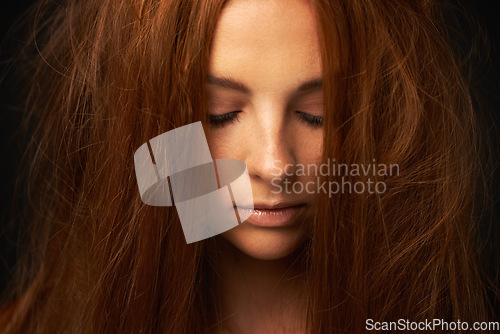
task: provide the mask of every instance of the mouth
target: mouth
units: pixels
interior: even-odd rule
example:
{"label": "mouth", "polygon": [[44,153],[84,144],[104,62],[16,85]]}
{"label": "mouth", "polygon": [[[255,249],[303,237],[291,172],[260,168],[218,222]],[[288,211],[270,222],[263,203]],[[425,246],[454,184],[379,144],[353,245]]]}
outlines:
{"label": "mouth", "polygon": [[302,214],[306,207],[306,204],[298,204],[294,205],[286,204],[271,206],[263,204],[255,204],[253,209],[244,208],[238,207],[238,210],[244,212],[249,217],[244,221],[256,226],[265,227],[278,227],[292,225]]}

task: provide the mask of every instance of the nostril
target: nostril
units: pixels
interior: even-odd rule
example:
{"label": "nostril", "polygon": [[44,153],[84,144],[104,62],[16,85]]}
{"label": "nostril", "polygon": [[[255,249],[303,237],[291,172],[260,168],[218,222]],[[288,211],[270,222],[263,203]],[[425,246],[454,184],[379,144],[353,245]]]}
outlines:
{"label": "nostril", "polygon": [[283,159],[270,159],[266,161],[260,160],[253,162],[247,163],[249,170],[250,175],[252,178],[259,179],[265,182],[270,183],[272,182],[277,183],[281,183],[288,179],[294,179],[296,175],[296,165],[293,159],[281,160]]}
{"label": "nostril", "polygon": [[281,160],[274,160],[273,163],[272,170],[272,174],[274,177],[281,178],[290,177],[294,175],[296,170],[295,165],[294,163],[286,162],[285,162]]}

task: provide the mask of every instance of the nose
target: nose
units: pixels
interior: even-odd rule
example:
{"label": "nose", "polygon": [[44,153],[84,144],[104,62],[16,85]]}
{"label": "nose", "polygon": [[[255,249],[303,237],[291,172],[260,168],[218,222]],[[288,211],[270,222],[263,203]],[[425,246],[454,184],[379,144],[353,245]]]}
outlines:
{"label": "nose", "polygon": [[255,127],[256,131],[247,141],[249,155],[247,157],[246,162],[250,177],[254,180],[266,183],[281,183],[286,179],[293,179],[296,167],[296,159],[294,153],[293,141],[290,135],[283,120],[277,117],[261,119]]}

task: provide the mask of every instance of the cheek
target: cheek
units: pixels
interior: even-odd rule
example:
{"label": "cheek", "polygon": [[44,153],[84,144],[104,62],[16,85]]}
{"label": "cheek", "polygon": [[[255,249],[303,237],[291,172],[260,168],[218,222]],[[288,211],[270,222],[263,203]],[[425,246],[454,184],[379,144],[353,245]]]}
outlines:
{"label": "cheek", "polygon": [[222,159],[226,158],[237,159],[242,160],[242,135],[239,135],[239,132],[232,130],[230,125],[226,127],[222,128],[206,129],[205,131],[210,151],[213,159]]}
{"label": "cheek", "polygon": [[295,135],[294,138],[296,150],[296,155],[297,163],[304,164],[320,164],[321,162],[323,150],[323,131],[320,129],[312,131],[307,131],[299,135]]}
{"label": "cheek", "polygon": [[[314,165],[320,166],[322,161],[323,141],[323,131],[319,129],[312,131],[308,131],[300,136],[295,136],[300,139],[295,141],[296,154],[297,172],[297,181],[298,181],[305,185],[311,182],[315,183],[317,180],[317,175],[313,172],[309,172],[309,166]],[[298,169],[303,169],[301,174]]]}

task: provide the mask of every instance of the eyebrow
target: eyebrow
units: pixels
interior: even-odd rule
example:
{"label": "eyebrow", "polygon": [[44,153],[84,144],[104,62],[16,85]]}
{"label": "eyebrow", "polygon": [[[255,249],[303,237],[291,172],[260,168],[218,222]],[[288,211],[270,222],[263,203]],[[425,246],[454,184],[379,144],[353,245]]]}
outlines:
{"label": "eyebrow", "polygon": [[310,80],[300,85],[297,91],[304,91],[311,90],[315,89],[322,88],[323,84],[323,80],[321,78],[317,78],[317,79]]}
{"label": "eyebrow", "polygon": [[250,94],[251,92],[249,88],[247,87],[242,83],[235,80],[231,78],[224,78],[216,77],[212,75],[208,75],[208,83],[219,87],[224,88],[236,90],[246,94]]}
{"label": "eyebrow", "polygon": [[[224,88],[236,90],[246,94],[250,94],[251,90],[246,86],[242,83],[231,78],[223,77],[217,77],[209,74],[208,79],[208,83],[219,87]],[[323,85],[323,81],[321,78],[317,78],[305,82],[300,85],[297,89],[297,91],[301,92],[321,88]]]}

